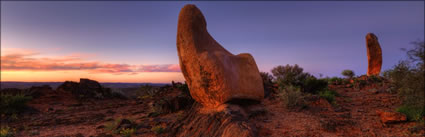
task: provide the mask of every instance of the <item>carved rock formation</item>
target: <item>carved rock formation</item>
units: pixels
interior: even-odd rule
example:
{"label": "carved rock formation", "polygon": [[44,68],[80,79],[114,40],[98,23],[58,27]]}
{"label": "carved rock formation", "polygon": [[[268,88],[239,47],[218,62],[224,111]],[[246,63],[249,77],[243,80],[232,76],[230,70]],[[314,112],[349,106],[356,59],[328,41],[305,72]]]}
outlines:
{"label": "carved rock formation", "polygon": [[366,43],[368,62],[368,67],[367,74],[368,76],[375,75],[379,75],[381,70],[382,64],[382,52],[377,36],[372,33],[368,33],[366,36]]}
{"label": "carved rock formation", "polygon": [[188,84],[191,96],[198,102],[207,107],[216,107],[224,103],[235,99],[240,100],[250,100],[261,101],[264,97],[264,92],[262,80],[258,69],[254,59],[250,54],[245,53],[234,55],[225,49],[217,42],[213,38],[207,31],[206,22],[202,13],[195,5],[187,5],[182,8],[179,15],[177,35],[177,47],[181,69]]}

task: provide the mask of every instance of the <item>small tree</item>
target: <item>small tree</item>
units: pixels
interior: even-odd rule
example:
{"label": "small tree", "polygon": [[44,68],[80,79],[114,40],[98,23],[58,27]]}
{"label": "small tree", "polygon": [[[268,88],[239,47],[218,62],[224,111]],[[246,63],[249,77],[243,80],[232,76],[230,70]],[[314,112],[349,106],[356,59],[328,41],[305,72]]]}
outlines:
{"label": "small tree", "polygon": [[346,69],[348,70],[343,70],[341,74],[346,77],[351,79],[352,78],[354,77],[355,73],[351,70],[350,70]]}
{"label": "small tree", "polygon": [[262,77],[263,84],[265,93],[265,97],[267,97],[272,91],[273,93],[273,76],[266,72],[260,72],[260,76]]}
{"label": "small tree", "polygon": [[303,82],[309,74],[303,72],[303,68],[299,67],[296,63],[294,66],[292,66],[288,64],[285,66],[278,66],[272,69],[271,71],[275,78],[276,78],[276,82],[277,82],[279,86],[289,86],[287,85],[301,86]]}

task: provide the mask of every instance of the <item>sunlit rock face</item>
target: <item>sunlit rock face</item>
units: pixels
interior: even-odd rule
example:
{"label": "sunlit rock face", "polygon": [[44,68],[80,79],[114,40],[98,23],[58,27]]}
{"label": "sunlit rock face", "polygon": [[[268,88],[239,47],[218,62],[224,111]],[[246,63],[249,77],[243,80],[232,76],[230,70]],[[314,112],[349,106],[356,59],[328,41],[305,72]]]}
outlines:
{"label": "sunlit rock face", "polygon": [[234,55],[225,49],[217,42],[212,37],[207,31],[205,18],[199,9],[193,5],[185,5],[179,13],[177,36],[177,46],[180,64],[181,69],[189,87],[191,95],[196,101],[200,102],[203,106],[214,107],[234,99],[243,99],[261,101],[264,97],[264,93],[262,81],[260,74],[254,59],[250,54],[245,53]]}
{"label": "sunlit rock face", "polygon": [[381,70],[382,64],[382,52],[377,36],[372,33],[368,33],[366,36],[367,58],[368,56],[368,67],[367,74],[368,76],[375,75],[379,75]]}

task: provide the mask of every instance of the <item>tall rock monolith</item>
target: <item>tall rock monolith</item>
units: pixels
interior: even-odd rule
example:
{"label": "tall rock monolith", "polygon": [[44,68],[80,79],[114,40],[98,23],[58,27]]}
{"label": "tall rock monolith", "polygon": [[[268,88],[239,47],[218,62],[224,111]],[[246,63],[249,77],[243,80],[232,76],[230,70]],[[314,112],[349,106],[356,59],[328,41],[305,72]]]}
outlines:
{"label": "tall rock monolith", "polygon": [[382,64],[382,52],[378,39],[375,34],[372,33],[368,33],[366,36],[366,43],[368,62],[368,67],[367,74],[368,76],[375,75],[379,75],[381,70]]}

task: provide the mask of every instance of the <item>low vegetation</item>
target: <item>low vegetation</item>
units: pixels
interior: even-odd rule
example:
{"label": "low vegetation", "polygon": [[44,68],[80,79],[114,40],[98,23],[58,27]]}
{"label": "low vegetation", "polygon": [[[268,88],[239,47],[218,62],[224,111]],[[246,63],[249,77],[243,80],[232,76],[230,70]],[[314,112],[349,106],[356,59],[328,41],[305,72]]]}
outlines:
{"label": "low vegetation", "polygon": [[[306,106],[305,97],[311,95],[316,95],[322,92],[327,91],[328,87],[328,79],[319,79],[310,74],[306,72],[303,72],[303,68],[302,68],[297,65],[291,66],[290,64],[285,66],[278,66],[272,69],[272,73],[274,77],[273,82],[277,84],[278,88],[279,95],[282,100],[285,107],[289,108],[302,107],[302,108]],[[263,81],[270,79],[270,77],[262,73]]]}
{"label": "low vegetation", "polygon": [[7,126],[3,126],[3,124],[0,129],[0,137],[13,137],[14,135],[14,133],[13,133],[11,128]]}
{"label": "low vegetation", "polygon": [[287,86],[289,87],[285,87],[282,91],[279,92],[280,99],[281,98],[283,103],[285,107],[290,108],[295,108],[299,106],[301,106],[301,107],[305,105],[303,93],[300,90],[300,88],[292,86]]}
{"label": "low vegetation", "polygon": [[133,135],[135,131],[135,128],[125,128],[123,129],[119,132],[122,137],[129,137]]}
{"label": "low vegetation", "polygon": [[152,126],[151,131],[152,131],[157,134],[160,134],[164,132],[164,128],[160,125],[158,125],[153,127]]}
{"label": "low vegetation", "polygon": [[14,94],[16,95],[8,94],[1,94],[0,97],[0,103],[1,101],[0,108],[0,114],[5,115],[11,115],[16,114],[21,112],[27,107],[27,103],[33,98],[29,96],[24,96],[26,95],[19,93],[21,94]]}
{"label": "low vegetation", "polygon": [[385,78],[389,79],[394,88],[403,100],[402,105],[396,111],[403,113],[407,116],[409,120],[416,121],[424,121],[423,117],[425,117],[425,108],[424,81],[425,71],[424,62],[425,58],[424,53],[425,46],[424,45],[424,40],[419,42],[415,42],[413,43],[415,47],[413,49],[407,50],[403,49],[407,52],[408,60],[402,60],[391,69],[385,71],[383,74]]}
{"label": "low vegetation", "polygon": [[265,94],[265,97],[269,96],[269,94],[270,94],[274,91],[274,87],[273,76],[266,72],[260,72],[260,75],[262,78]]}
{"label": "low vegetation", "polygon": [[321,91],[319,94],[319,96],[327,100],[329,103],[334,104],[335,104],[335,97],[340,95],[336,92],[337,91],[326,89],[328,90]]}

